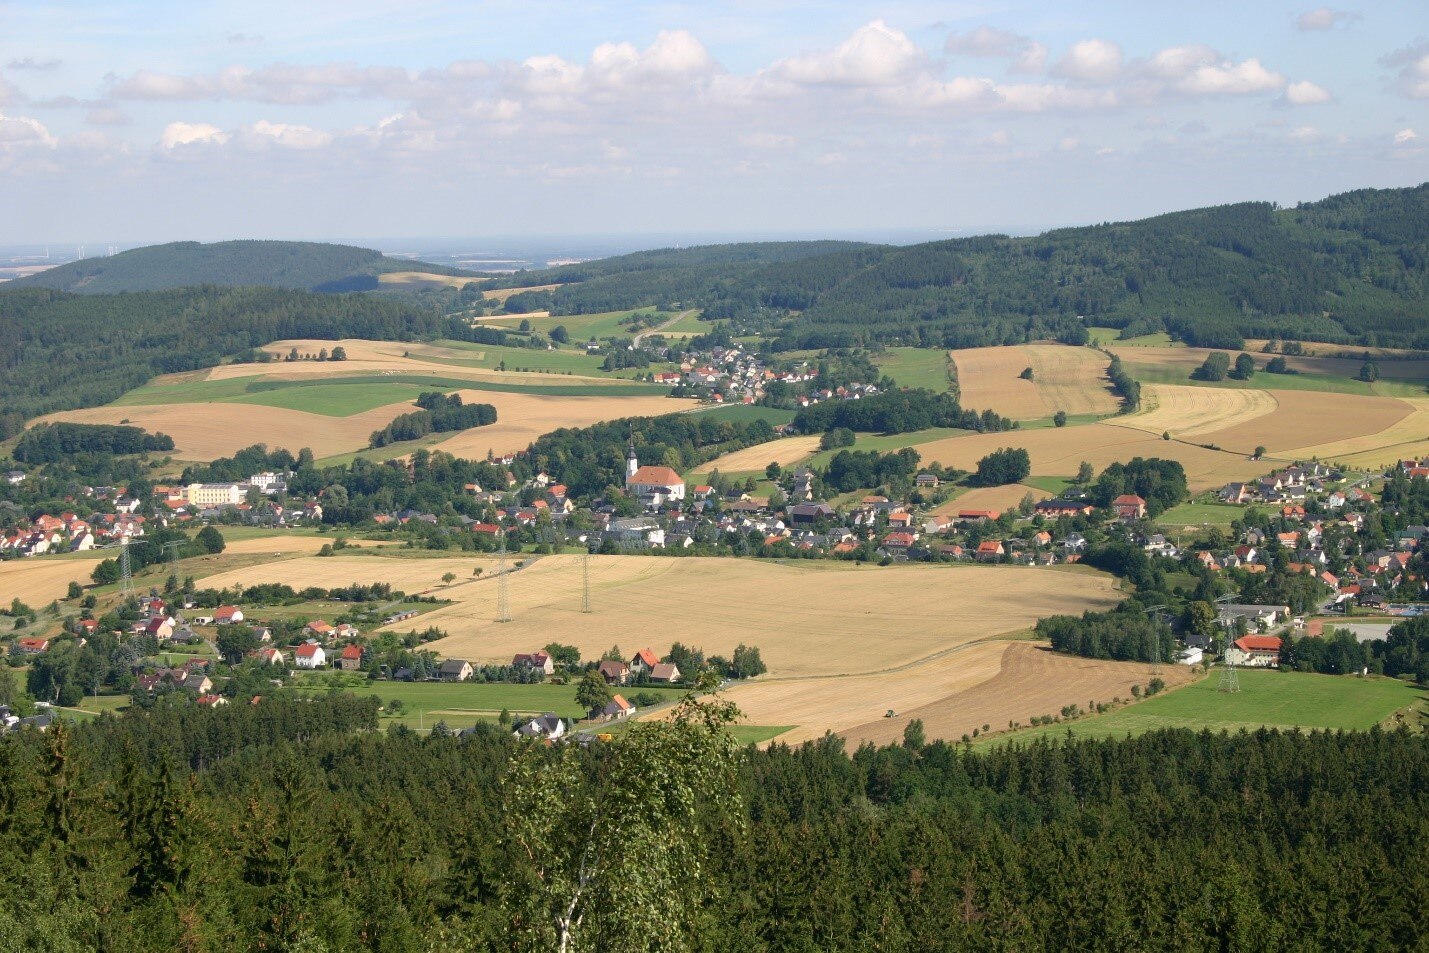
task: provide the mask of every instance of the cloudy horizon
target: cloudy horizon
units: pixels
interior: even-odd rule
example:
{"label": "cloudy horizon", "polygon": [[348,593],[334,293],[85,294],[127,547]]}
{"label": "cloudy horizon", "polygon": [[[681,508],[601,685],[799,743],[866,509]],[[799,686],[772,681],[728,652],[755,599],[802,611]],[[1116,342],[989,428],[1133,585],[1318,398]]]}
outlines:
{"label": "cloudy horizon", "polygon": [[1429,11],[1411,0],[1349,6],[1089,3],[885,3],[737,2],[713,8],[689,3],[346,2],[112,5],[82,1],[66,5],[0,2],[0,180],[5,183],[0,243],[36,243],[89,235],[131,241],[458,235],[798,234],[997,229],[1028,231],[1054,225],[1135,218],[1188,207],[1254,199],[1292,204],[1355,188],[1416,185],[1425,180],[1429,113]]}

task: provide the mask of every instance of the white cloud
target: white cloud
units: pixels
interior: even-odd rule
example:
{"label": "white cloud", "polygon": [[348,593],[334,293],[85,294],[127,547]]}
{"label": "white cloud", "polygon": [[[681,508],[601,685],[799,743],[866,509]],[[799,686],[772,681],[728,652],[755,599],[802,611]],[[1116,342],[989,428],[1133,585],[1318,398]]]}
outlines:
{"label": "white cloud", "polygon": [[1091,39],[1076,43],[1057,63],[1053,70],[1055,75],[1086,83],[1107,83],[1115,79],[1120,73],[1124,55],[1116,43],[1100,39]]}
{"label": "white cloud", "polygon": [[803,85],[869,86],[888,86],[910,79],[925,63],[925,56],[904,33],[888,26],[881,20],[876,20],[856,30],[847,40],[830,51],[789,58],[776,63],[770,70],[773,75]]}
{"label": "white cloud", "polygon": [[57,140],[42,123],[32,118],[23,116],[7,116],[4,112],[0,112],[0,150],[30,146],[56,147]]}
{"label": "white cloud", "polygon": [[1286,87],[1284,97],[1286,102],[1292,105],[1312,105],[1325,103],[1332,100],[1332,94],[1324,88],[1308,80],[1291,83]]}
{"label": "white cloud", "polygon": [[1395,145],[1407,145],[1416,141],[1418,137],[1414,130],[1410,128],[1405,128],[1394,134],[1393,141]]}
{"label": "white cloud", "polygon": [[1290,139],[1300,142],[1313,142],[1322,138],[1321,132],[1314,127],[1306,125],[1298,127],[1292,130],[1288,135]]}
{"label": "white cloud", "polygon": [[1173,85],[1179,92],[1195,95],[1243,94],[1274,91],[1281,88],[1287,83],[1283,76],[1265,68],[1258,59],[1252,58],[1239,63],[1223,62],[1199,66]]}
{"label": "white cloud", "polygon": [[1031,74],[1041,74],[1047,69],[1048,49],[1043,43],[1033,41],[1026,49],[1013,63],[1011,67],[1012,72]]}
{"label": "white cloud", "polygon": [[1320,7],[1301,14],[1296,21],[1297,28],[1302,31],[1320,31],[1331,30],[1338,26],[1342,26],[1359,19],[1359,14],[1348,11],[1339,11],[1326,7]]}
{"label": "white cloud", "polygon": [[173,101],[213,98],[215,85],[203,78],[161,73],[148,70],[140,70],[122,81],[114,77],[110,95],[125,99]]}
{"label": "white cloud", "polygon": [[960,34],[956,33],[948,35],[944,46],[945,52],[975,57],[1010,58],[1023,52],[1032,43],[1031,38],[1015,33],[983,25],[969,32]]}
{"label": "white cloud", "polygon": [[1381,64],[1388,67],[1398,67],[1399,71],[1395,85],[1403,94],[1415,99],[1429,99],[1429,40],[1387,55],[1380,60]]}
{"label": "white cloud", "polygon": [[316,149],[328,145],[333,139],[329,133],[306,126],[273,122],[261,120],[242,131],[250,141],[266,142],[289,149],[302,150]]}
{"label": "white cloud", "polygon": [[166,125],[159,142],[162,148],[170,150],[189,145],[208,144],[221,144],[227,142],[230,137],[217,127],[206,123],[191,123],[176,121]]}

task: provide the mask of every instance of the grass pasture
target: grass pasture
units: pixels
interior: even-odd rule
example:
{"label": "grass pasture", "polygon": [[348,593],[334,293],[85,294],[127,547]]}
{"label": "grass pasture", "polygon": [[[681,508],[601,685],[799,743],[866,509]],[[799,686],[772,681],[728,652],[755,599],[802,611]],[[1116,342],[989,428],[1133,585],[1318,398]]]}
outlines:
{"label": "grass pasture", "polygon": [[881,372],[888,375],[900,386],[914,388],[923,388],[936,392],[946,392],[953,386],[949,374],[949,352],[938,349],[903,347],[894,347],[874,356],[873,362]]}
{"label": "grass pasture", "polygon": [[1121,329],[1101,327],[1093,327],[1088,329],[1092,342],[1100,346],[1115,345],[1121,347],[1171,347],[1174,343],[1168,333],[1158,332],[1126,339],[1120,339]]}
{"label": "grass pasture", "polygon": [[1023,742],[1042,737],[1057,739],[1070,733],[1076,737],[1123,737],[1163,728],[1221,731],[1254,730],[1263,727],[1290,729],[1365,730],[1390,718],[1394,713],[1420,700],[1424,693],[1405,682],[1390,678],[1322,675],[1261,670],[1241,670],[1238,674],[1241,691],[1232,695],[1218,692],[1219,672],[1214,668],[1208,676],[1183,688],[1100,716],[1018,731],[995,739],[992,743]]}
{"label": "grass pasture", "polygon": [[1213,526],[1223,529],[1228,528],[1232,522],[1245,516],[1250,508],[1231,504],[1200,502],[1187,502],[1174,507],[1161,514],[1156,521],[1162,528],[1177,529],[1188,527]]}

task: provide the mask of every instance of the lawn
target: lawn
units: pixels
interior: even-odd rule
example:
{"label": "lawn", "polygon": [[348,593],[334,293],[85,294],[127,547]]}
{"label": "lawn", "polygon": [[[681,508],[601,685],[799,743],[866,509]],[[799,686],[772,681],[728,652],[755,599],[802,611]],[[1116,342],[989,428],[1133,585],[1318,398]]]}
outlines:
{"label": "lawn", "polygon": [[775,738],[779,735],[789,731],[796,726],[769,726],[747,725],[735,725],[728,729],[738,743],[742,745],[758,744]]}
{"label": "lawn", "polygon": [[1052,476],[1030,476],[1019,482],[1025,485],[1059,496],[1074,484],[1071,478]]}
{"label": "lawn", "polygon": [[[480,319],[480,323],[514,329],[524,320],[530,321],[531,330],[547,334],[557,326],[564,326],[573,341],[584,341],[592,338],[599,339],[607,337],[630,337],[634,334],[623,324],[632,314],[657,314],[653,307],[640,309],[601,313],[523,318],[519,316],[510,317],[498,315]],[[667,319],[672,312],[658,312],[660,321]]]}
{"label": "lawn", "polygon": [[701,414],[701,419],[710,419],[734,422],[749,422],[760,419],[766,420],[773,426],[790,423],[797,413],[791,410],[743,404],[715,407],[707,410],[703,409],[694,412]]}
{"label": "lawn", "polygon": [[710,333],[728,322],[718,320],[708,321],[701,320],[700,311],[694,311],[664,329],[659,333],[671,335],[684,334],[698,335]]}
{"label": "lawn", "polygon": [[342,383],[270,382],[285,385],[260,388],[250,387],[250,392],[241,396],[225,398],[225,402],[252,404],[288,409],[334,417],[347,417],[398,402],[414,402],[421,393],[432,390],[431,386],[413,383],[397,383],[373,377],[356,380],[346,380]]}
{"label": "lawn", "polygon": [[1142,347],[1159,347],[1176,346],[1170,335],[1164,332],[1158,332],[1123,340],[1117,339],[1122,330],[1114,328],[1094,327],[1088,329],[1092,340],[1099,345],[1115,344],[1119,346]]}
{"label": "lawn", "polygon": [[894,347],[874,356],[873,362],[878,369],[903,387],[924,388],[937,392],[943,392],[951,389],[948,350],[905,347]]}
{"label": "lawn", "polygon": [[995,736],[985,743],[1022,742],[1044,737],[1057,739],[1070,733],[1078,737],[1123,737],[1163,728],[1224,730],[1255,729],[1262,727],[1364,730],[1381,723],[1425,694],[1408,683],[1389,678],[1322,675],[1261,670],[1239,670],[1240,692],[1231,695],[1218,691],[1220,672],[1214,668],[1209,676],[1184,688],[1102,715]]}
{"label": "lawn", "polygon": [[1230,504],[1190,502],[1180,504],[1162,513],[1156,520],[1159,525],[1167,527],[1199,526],[1203,524],[1221,527],[1229,527],[1232,522],[1242,518],[1250,511],[1248,507]]}

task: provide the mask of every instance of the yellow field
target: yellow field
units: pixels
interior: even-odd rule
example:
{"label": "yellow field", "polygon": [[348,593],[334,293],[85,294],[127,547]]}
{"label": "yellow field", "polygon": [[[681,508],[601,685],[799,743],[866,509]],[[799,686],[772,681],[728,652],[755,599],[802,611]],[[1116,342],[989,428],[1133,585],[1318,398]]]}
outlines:
{"label": "yellow field", "polygon": [[989,509],[1004,511],[1020,504],[1023,499],[1030,494],[1034,502],[1049,498],[1052,494],[1044,490],[1019,484],[1010,484],[1001,486],[973,488],[936,508],[934,512],[939,515],[951,514],[963,509]]}
{"label": "yellow field", "polygon": [[1034,476],[1070,476],[1076,474],[1080,462],[1086,460],[1099,470],[1114,462],[1125,462],[1137,456],[1179,460],[1185,468],[1192,492],[1219,487],[1228,481],[1251,479],[1267,469],[1263,463],[1248,460],[1244,454],[1214,451],[1174,441],[1164,441],[1148,433],[1109,422],[1098,422],[1086,425],[1036,430],[966,435],[918,444],[916,448],[924,461],[967,470],[974,470],[979,459],[1000,447],[1022,447],[1029,451]]}
{"label": "yellow field", "polygon": [[535,291],[550,291],[562,286],[558,283],[519,288],[499,289],[483,291],[483,298],[490,300],[505,301],[510,297],[519,293]]}
{"label": "yellow field", "polygon": [[1388,397],[1353,396],[1333,393],[1302,391],[1278,391],[1274,395],[1277,406],[1274,412],[1221,429],[1203,432],[1196,438],[1198,442],[1210,442],[1231,451],[1250,452],[1257,446],[1266,446],[1273,454],[1282,455],[1289,448],[1311,444],[1333,446],[1372,434],[1378,434],[1397,425],[1413,413],[1414,407],[1404,400]]}
{"label": "yellow field", "polygon": [[1090,348],[1051,344],[1035,344],[1022,347],[1034,372],[1036,389],[1044,405],[1053,411],[1061,410],[1070,415],[1107,415],[1117,413],[1121,404],[1105,374],[1109,359],[1103,354]]}
{"label": "yellow field", "polygon": [[524,449],[538,437],[561,427],[584,427],[601,421],[630,416],[653,416],[677,412],[695,404],[693,400],[659,396],[611,397],[592,397],[502,393],[485,391],[460,391],[464,401],[490,403],[498,409],[498,419],[495,424],[459,432],[434,447],[459,457],[482,459],[489,450],[499,453]]}
{"label": "yellow field", "polygon": [[452,276],[413,271],[411,272],[397,272],[385,273],[378,276],[379,284],[388,284],[410,286],[445,286],[459,289],[470,283],[485,280],[481,278]]}
{"label": "yellow field", "polygon": [[90,556],[59,558],[41,556],[0,562],[0,603],[7,607],[15,597],[37,610],[53,600],[64,598],[70,581],[86,585],[92,584],[90,576],[95,566],[110,554]]}
{"label": "yellow field", "polygon": [[783,438],[752,446],[725,454],[708,463],[701,465],[698,472],[707,473],[717,470],[724,474],[763,470],[771,463],[778,463],[785,469],[791,469],[818,450],[821,434]]}
{"label": "yellow field", "polygon": [[1409,458],[1417,459],[1429,454],[1429,398],[1405,398],[1401,401],[1410,406],[1411,412],[1387,428],[1373,433],[1366,433],[1332,442],[1301,446],[1286,453],[1302,458],[1317,457],[1324,460],[1333,460],[1347,466],[1371,468],[1391,465],[1399,460]]}
{"label": "yellow field", "polygon": [[[1114,698],[1129,699],[1132,684],[1145,685],[1150,676],[1148,665],[1095,660],[1055,654],[1037,643],[1015,642],[975,646],[993,656],[994,665],[980,664],[979,672],[993,671],[974,684],[948,684],[950,690],[932,702],[888,704],[898,715],[893,718],[876,717],[842,732],[852,746],[868,741],[880,745],[901,741],[904,727],[914,718],[922,720],[927,739],[956,740],[988,724],[993,731],[1006,730],[1010,720],[1026,726],[1032,717],[1057,713],[1068,703],[1085,707],[1089,701],[1108,703]],[[1194,677],[1187,666],[1165,665],[1158,676],[1170,687],[1185,683]],[[784,720],[751,722],[762,724],[789,724]]]}
{"label": "yellow field", "polygon": [[990,409],[1001,415],[1016,419],[1038,419],[1052,415],[1057,408],[1049,408],[1034,382],[1019,378],[1023,370],[1032,364],[1031,356],[1020,346],[953,350],[951,355],[957,370],[961,406],[980,411]]}
{"label": "yellow field", "polygon": [[[495,624],[497,590],[493,559],[477,557],[407,558],[372,556],[304,557],[220,573],[202,580],[206,588],[280,581],[296,587],[382,581],[409,593],[436,589],[457,603],[423,616],[422,622],[446,629],[451,636],[431,645],[439,654],[486,662],[501,661],[555,640],[576,645],[588,659],[617,644],[627,653],[649,645],[662,655],[675,640],[727,655],[741,642],[759,646],[772,673],[782,675],[828,675],[871,672],[912,662],[953,646],[1025,628],[1044,615],[1110,606],[1118,598],[1110,577],[1096,573],[1010,567],[916,565],[890,568],[727,559],[681,559],[632,556],[594,556],[591,567],[593,614],[581,614],[581,568],[577,556],[526,557],[528,565],[509,576],[512,623]],[[448,571],[458,576],[455,584],[444,588],[440,577]],[[477,565],[485,570],[480,578],[471,576]]]}
{"label": "yellow field", "polygon": [[1117,418],[1116,424],[1145,431],[1157,436],[1168,431],[1176,438],[1188,438],[1195,435],[1228,428],[1275,412],[1278,406],[1276,399],[1268,391],[1249,389],[1243,390],[1210,388],[1185,385],[1143,384],[1142,389],[1142,412]]}

